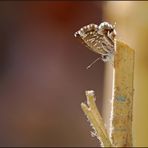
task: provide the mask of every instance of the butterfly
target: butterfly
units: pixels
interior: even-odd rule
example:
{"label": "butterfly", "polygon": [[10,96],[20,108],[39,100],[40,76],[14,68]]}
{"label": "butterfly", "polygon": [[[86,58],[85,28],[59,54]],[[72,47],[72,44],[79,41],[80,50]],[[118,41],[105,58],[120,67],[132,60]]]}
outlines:
{"label": "butterfly", "polygon": [[116,37],[115,24],[113,26],[107,22],[102,22],[100,25],[92,24],[87,25],[83,27],[79,30],[76,32],[75,32],[74,36],[80,39],[82,43],[92,51],[102,56],[98,58],[90,65],[89,64],[88,68],[97,61],[101,58],[104,62],[111,61],[113,61],[113,59],[115,52],[115,35]]}

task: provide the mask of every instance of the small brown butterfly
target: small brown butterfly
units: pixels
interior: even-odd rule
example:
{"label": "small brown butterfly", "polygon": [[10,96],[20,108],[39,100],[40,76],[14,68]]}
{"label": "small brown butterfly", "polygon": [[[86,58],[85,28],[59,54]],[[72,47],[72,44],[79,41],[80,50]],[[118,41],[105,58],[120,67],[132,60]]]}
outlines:
{"label": "small brown butterfly", "polygon": [[[75,35],[75,37],[79,37],[84,45],[90,49],[92,51],[96,53],[101,55],[101,58],[104,62],[111,61],[112,61],[113,57],[115,53],[115,49],[114,44],[115,46],[114,40],[116,35],[115,26],[115,25],[113,26],[107,22],[104,22],[99,25],[99,26],[95,24],[90,24],[83,27],[73,35]],[[98,60],[101,59],[99,58],[92,63],[92,64],[88,66],[88,68]]]}

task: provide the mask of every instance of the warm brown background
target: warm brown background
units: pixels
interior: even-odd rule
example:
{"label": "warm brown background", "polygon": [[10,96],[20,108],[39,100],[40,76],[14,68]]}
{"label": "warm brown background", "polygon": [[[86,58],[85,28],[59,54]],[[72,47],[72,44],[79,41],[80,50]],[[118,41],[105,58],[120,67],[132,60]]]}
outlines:
{"label": "warm brown background", "polygon": [[[91,138],[90,133],[91,129],[80,107],[80,103],[86,100],[84,91],[88,89],[93,89],[96,93],[98,107],[102,114],[105,121],[109,121],[110,110],[111,76],[111,67],[101,61],[97,62],[90,70],[86,70],[86,67],[99,56],[90,51],[81,44],[73,35],[79,28],[90,23],[94,23],[98,24],[103,21],[108,21],[112,24],[116,22],[117,37],[124,41],[136,51],[135,70],[135,76],[134,83],[135,87],[134,102],[133,125],[133,138],[134,146],[148,146],[148,68],[148,2],[124,1],[107,1],[103,2],[99,1],[51,1],[37,2],[1,1],[0,4],[0,91],[0,146],[78,146],[99,146],[98,142],[96,138]],[[109,122],[106,122],[106,126],[109,127]]]}
{"label": "warm brown background", "polygon": [[99,146],[97,139],[90,137],[90,127],[80,107],[80,103],[85,100],[84,90],[91,89],[96,90],[97,99],[97,103],[100,110],[102,105],[103,77],[104,79],[103,72],[104,63],[101,61],[97,62],[90,70],[86,70],[86,66],[98,57],[98,56],[87,49],[76,39],[75,39],[73,34],[81,27],[90,23],[95,23],[99,24],[102,20],[102,8],[103,2],[99,1],[87,2],[62,1],[62,2],[54,1],[40,2],[21,2],[17,1],[11,2],[5,1],[7,2],[0,2],[0,79],[1,83],[0,96],[0,146]]}

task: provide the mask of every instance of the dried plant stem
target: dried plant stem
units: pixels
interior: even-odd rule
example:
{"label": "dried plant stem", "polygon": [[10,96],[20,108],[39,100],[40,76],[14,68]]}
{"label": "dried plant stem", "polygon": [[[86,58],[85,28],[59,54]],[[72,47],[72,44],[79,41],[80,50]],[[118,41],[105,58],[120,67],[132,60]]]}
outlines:
{"label": "dried plant stem", "polygon": [[107,130],[106,130],[101,116],[96,106],[95,101],[94,91],[86,91],[87,103],[87,105],[83,103],[81,105],[82,109],[88,118],[89,121],[95,131],[95,133],[97,137],[100,141],[101,142],[101,146],[108,147],[131,147],[132,145],[132,123],[133,101],[133,89],[134,67],[134,50],[124,43],[120,41],[116,41],[116,53],[114,59],[113,81],[113,88],[112,92],[113,94],[111,108],[112,108],[111,117],[111,127],[110,134],[109,132],[110,138],[108,135]]}
{"label": "dried plant stem", "polygon": [[95,98],[94,91],[86,91],[87,103],[87,105],[83,103],[81,105],[82,109],[86,115],[88,119],[91,124],[91,125],[94,130],[97,137],[100,141],[101,142],[101,146],[107,147],[111,147],[111,142],[110,142],[108,134],[106,129],[105,128],[102,118],[98,110],[95,102]]}
{"label": "dried plant stem", "polygon": [[112,105],[111,124],[111,131],[110,135],[112,140],[112,144],[117,147],[124,147],[126,146],[131,147],[132,145],[132,122],[133,102],[133,88],[134,68],[134,50],[124,43],[120,41],[116,41],[116,52],[114,60],[113,85],[114,85],[113,90]]}

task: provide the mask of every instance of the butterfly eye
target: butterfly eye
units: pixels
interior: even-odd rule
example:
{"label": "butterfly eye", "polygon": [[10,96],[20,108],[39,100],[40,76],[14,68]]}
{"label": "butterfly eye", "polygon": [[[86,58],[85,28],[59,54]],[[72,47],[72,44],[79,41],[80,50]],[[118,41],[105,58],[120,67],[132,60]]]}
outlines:
{"label": "butterfly eye", "polygon": [[113,29],[110,29],[109,32],[113,32]]}

